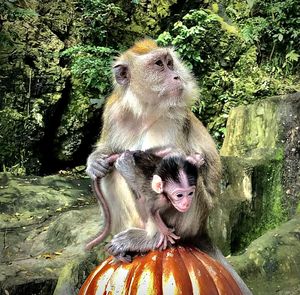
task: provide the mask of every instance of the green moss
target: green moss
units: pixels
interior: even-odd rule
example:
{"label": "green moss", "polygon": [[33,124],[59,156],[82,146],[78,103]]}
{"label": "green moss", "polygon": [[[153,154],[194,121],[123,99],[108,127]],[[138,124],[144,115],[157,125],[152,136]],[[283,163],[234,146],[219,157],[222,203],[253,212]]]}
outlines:
{"label": "green moss", "polygon": [[[254,167],[253,166],[252,183],[252,202],[249,208],[249,203],[245,203],[245,208],[243,209],[237,225],[233,230],[232,239],[232,249],[235,251],[245,248],[252,241],[260,236],[269,229],[272,229],[279,225],[283,222],[287,220],[288,216],[287,209],[283,205],[284,195],[282,185],[282,177],[283,165],[282,161],[272,159]],[[278,157],[282,155],[282,151],[278,153]],[[248,215],[244,213],[248,211]]]}
{"label": "green moss", "polygon": [[284,159],[284,149],[282,148],[278,148],[275,152],[274,159],[279,161],[283,161]]}

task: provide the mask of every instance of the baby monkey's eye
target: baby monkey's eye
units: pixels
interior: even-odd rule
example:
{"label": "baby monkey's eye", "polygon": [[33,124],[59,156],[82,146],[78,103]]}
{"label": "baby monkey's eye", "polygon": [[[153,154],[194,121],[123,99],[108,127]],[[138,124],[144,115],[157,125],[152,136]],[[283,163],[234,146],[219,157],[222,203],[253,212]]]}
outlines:
{"label": "baby monkey's eye", "polygon": [[195,193],[193,192],[191,192],[187,195],[191,196]]}
{"label": "baby monkey's eye", "polygon": [[183,196],[183,194],[177,194],[178,199],[179,198],[182,198]]}

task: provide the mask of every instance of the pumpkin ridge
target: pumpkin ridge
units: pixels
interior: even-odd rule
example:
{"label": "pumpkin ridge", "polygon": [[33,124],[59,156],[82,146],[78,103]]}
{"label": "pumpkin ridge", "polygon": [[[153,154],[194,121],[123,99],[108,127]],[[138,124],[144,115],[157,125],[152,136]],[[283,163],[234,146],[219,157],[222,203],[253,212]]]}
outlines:
{"label": "pumpkin ridge", "polygon": [[[105,290],[105,293],[102,294],[107,294],[106,289],[107,291],[112,280],[113,280],[116,273],[122,266],[121,262],[117,261],[112,257],[109,257],[110,260],[108,264],[100,270],[98,276],[100,276],[100,278],[105,277],[110,270],[113,269],[113,271],[109,276],[106,281],[102,282],[105,283],[105,286],[103,286],[103,290]],[[92,290],[99,290],[96,288],[94,289],[92,286]],[[97,295],[98,293],[100,291],[97,291],[97,293],[91,293]],[[99,285],[101,284],[101,280],[98,284]],[[90,293],[86,293],[89,295],[90,295]]]}
{"label": "pumpkin ridge", "polygon": [[125,295],[130,295],[131,286],[133,282],[133,277],[135,272],[135,268],[131,268],[128,274],[126,279],[125,290]]}
{"label": "pumpkin ridge", "polygon": [[158,290],[157,295],[162,295],[163,293],[163,282],[162,278],[163,270],[163,254],[160,250],[156,255],[155,266],[155,289]]}
{"label": "pumpkin ridge", "polygon": [[187,271],[189,274],[191,279],[192,285],[193,286],[195,290],[200,290],[200,294],[203,295],[219,295],[219,293],[214,281],[206,267],[199,258],[195,256],[193,252],[196,250],[193,248],[181,248],[180,247],[179,252],[184,252],[179,254],[184,255],[184,263],[185,261],[187,267]]}
{"label": "pumpkin ridge", "polygon": [[[104,261],[97,267],[96,267],[88,277],[81,289],[78,295],[91,294],[95,294],[94,289],[95,291],[98,284],[99,277],[103,277],[103,273],[104,274],[112,268],[111,263],[113,259],[110,256],[108,259]],[[109,281],[111,276],[110,275],[107,279],[105,289]],[[113,266],[114,270],[116,269],[116,266]],[[112,276],[113,272],[113,270],[111,274]]]}
{"label": "pumpkin ridge", "polygon": [[[170,294],[192,294],[192,284],[184,263],[180,255],[177,248],[169,248],[165,253],[165,258],[163,276],[163,294],[169,295]],[[168,271],[164,270],[168,268]]]}
{"label": "pumpkin ridge", "polygon": [[[197,255],[201,256],[201,260],[205,267],[209,270],[213,270],[212,274],[213,274],[214,271],[217,275],[211,275],[218,289],[219,294],[224,294],[226,289],[227,291],[226,295],[242,295],[241,291],[237,284],[235,280],[227,270],[218,262],[217,261],[206,254],[197,249],[198,250],[193,253],[197,256]],[[228,289],[232,291],[229,293]]]}
{"label": "pumpkin ridge", "polygon": [[129,294],[134,295],[132,294],[137,294],[138,284],[138,283],[143,272],[144,266],[140,261],[140,258],[142,257],[135,257],[133,261],[130,263],[132,266],[132,279],[129,286],[128,293]]}

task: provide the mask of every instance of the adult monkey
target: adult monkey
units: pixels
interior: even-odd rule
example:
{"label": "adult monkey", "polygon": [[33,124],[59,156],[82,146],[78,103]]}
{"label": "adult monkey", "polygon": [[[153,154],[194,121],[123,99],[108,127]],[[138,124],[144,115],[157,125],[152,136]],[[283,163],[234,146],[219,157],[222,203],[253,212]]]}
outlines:
{"label": "adult monkey", "polygon": [[[213,198],[217,192],[221,169],[220,160],[214,142],[201,122],[196,119],[190,108],[193,102],[198,96],[198,90],[195,79],[182,63],[171,48],[159,48],[154,40],[146,39],[136,43],[116,60],[113,66],[115,81],[114,91],[107,101],[103,115],[103,127],[101,137],[96,149],[87,159],[87,172],[93,179],[104,177],[101,183],[101,187],[111,212],[112,223],[111,225],[112,233],[115,234],[131,227],[145,228],[150,235],[157,234],[157,229],[151,220],[145,223],[135,198],[125,181],[116,170],[112,170],[108,159],[111,154],[117,154],[125,150],[144,150],[158,146],[173,145],[187,155],[197,153],[204,155],[205,163],[197,182],[197,196],[192,204],[188,214],[183,214],[178,226],[181,239],[190,239],[209,254],[223,263],[234,276],[245,294],[252,294],[242,280],[227,262],[221,252],[211,244],[207,234],[207,219],[213,203]],[[164,221],[170,227],[174,227],[173,220]]]}

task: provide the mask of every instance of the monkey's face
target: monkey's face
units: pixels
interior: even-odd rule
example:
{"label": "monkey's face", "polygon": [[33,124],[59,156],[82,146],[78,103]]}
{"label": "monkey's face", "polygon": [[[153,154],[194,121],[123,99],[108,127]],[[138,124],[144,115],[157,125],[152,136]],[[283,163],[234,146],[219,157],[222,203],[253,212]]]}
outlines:
{"label": "monkey's face", "polygon": [[[125,95],[126,100],[131,97],[144,105],[164,108],[184,106],[192,103],[198,96],[198,89],[196,81],[188,69],[177,56],[175,52],[170,48],[163,48],[157,47],[152,41],[149,48],[149,41],[140,44],[138,43],[119,57],[114,64],[113,68],[115,80],[128,96]],[[138,104],[134,104],[136,109]]]}
{"label": "monkey's face", "polygon": [[115,75],[117,83],[130,89],[139,99],[145,103],[158,104],[165,102],[170,105],[177,104],[182,101],[184,91],[186,87],[185,82],[186,70],[181,69],[180,63],[176,57],[175,53],[171,50],[166,48],[160,48],[143,55],[136,55],[130,58],[130,62],[117,62],[114,68]]}
{"label": "monkey's face", "polygon": [[171,54],[168,49],[158,49],[146,55],[141,56],[137,58],[137,61],[132,71],[132,82],[131,87],[133,91],[138,93],[143,92],[142,98],[145,102],[158,104],[165,100],[167,103],[181,101],[184,85],[182,79],[177,71],[173,56]]}
{"label": "monkey's face", "polygon": [[164,190],[175,209],[176,209],[180,212],[187,212],[189,209],[191,205],[195,192],[195,186],[186,186],[181,183],[173,182],[167,182],[165,185]]}

